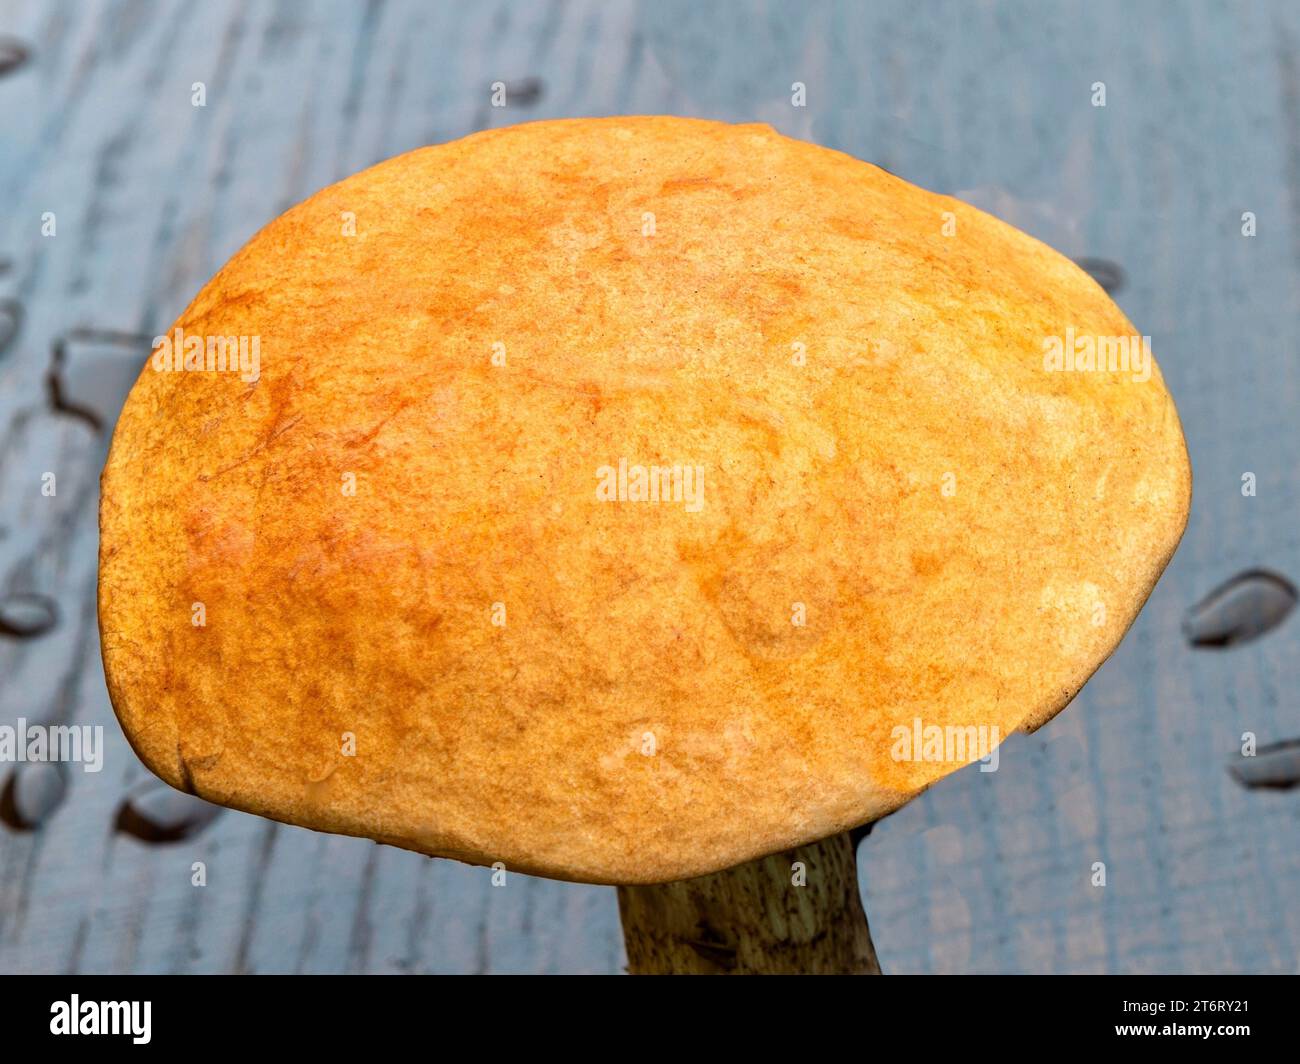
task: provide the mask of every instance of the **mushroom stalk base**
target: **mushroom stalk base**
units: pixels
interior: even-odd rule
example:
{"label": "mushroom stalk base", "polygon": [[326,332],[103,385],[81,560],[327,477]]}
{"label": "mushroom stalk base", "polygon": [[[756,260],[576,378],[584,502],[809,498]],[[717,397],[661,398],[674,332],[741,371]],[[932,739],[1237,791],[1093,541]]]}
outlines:
{"label": "mushroom stalk base", "polygon": [[619,902],[630,974],[880,974],[880,970],[859,895],[854,844],[846,833],[714,874],[666,884],[618,887]]}

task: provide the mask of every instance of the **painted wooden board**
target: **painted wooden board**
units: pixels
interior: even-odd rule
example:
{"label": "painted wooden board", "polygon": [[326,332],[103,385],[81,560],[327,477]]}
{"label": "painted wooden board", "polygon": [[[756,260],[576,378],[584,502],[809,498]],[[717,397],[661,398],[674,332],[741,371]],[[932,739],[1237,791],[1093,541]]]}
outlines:
{"label": "painted wooden board", "polygon": [[[1243,787],[1227,768],[1248,731],[1262,744],[1300,737],[1300,668],[1294,615],[1240,646],[1192,648],[1182,628],[1189,610],[1217,585],[1250,568],[1300,577],[1300,6],[1285,0],[1247,4],[956,3],[434,2],[0,0],[0,720],[104,725],[104,771],[0,769],[0,972],[618,972],[624,961],[613,890],[514,877],[493,888],[487,871],[200,807],[159,794],[117,730],[104,690],[94,619],[96,480],[117,406],[154,333],[166,328],[201,285],[259,226],[319,187],[390,155],[490,126],[563,115],[664,112],[768,123],[876,162],[921,185],[962,195],[1066,251],[1122,270],[1116,297],[1153,345],[1183,417],[1197,482],[1192,520],[1181,550],[1128,638],[1068,711],[1038,733],[1006,742],[997,773],[962,770],[874,828],[858,851],[866,908],[885,971],[1297,971],[1300,956],[1300,790]],[[507,82],[507,107],[490,106],[494,81]],[[206,863],[207,886],[191,886],[193,862]],[[792,83],[806,85],[807,106],[791,106]],[[1106,864],[1106,887],[1091,886],[1094,861]],[[204,82],[207,106],[192,106],[193,83]],[[1106,107],[1093,107],[1094,83],[1105,82]]]}

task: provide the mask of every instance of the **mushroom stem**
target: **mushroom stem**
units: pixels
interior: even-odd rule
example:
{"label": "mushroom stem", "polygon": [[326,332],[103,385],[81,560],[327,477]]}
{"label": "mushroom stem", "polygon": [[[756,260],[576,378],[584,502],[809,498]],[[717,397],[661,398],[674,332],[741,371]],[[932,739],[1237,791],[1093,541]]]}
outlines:
{"label": "mushroom stem", "polygon": [[881,973],[859,895],[854,847],[848,832],[811,844],[772,855],[718,873],[668,884],[619,886],[619,901],[630,974],[877,974]]}

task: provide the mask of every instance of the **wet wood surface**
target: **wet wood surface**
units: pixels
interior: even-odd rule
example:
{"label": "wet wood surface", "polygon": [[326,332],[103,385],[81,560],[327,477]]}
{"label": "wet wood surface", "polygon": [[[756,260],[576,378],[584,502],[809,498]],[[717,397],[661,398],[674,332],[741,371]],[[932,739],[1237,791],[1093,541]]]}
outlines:
{"label": "wet wood surface", "polygon": [[[104,689],[94,616],[96,481],[116,410],[154,334],[166,329],[205,280],[264,223],[317,188],[400,151],[523,120],[566,115],[654,112],[756,121],[870,159],[923,186],[961,195],[1079,258],[1086,258],[1153,346],[1184,419],[1197,492],[1185,542],[1132,632],[1068,710],[1038,733],[1008,740],[997,772],[960,771],[872,830],[857,853],[866,911],[884,971],[1298,971],[1300,960],[1300,793],[1293,747],[1280,745],[1262,772],[1233,771],[1245,731],[1264,748],[1300,737],[1298,621],[1276,594],[1300,575],[1300,10],[1296,4],[783,3],[473,3],[0,0],[0,720],[104,725],[104,771],[0,765],[0,972],[617,972],[625,965],[614,890],[510,876],[497,888],[489,871],[202,807],[158,790],[117,729]],[[1270,589],[1222,584],[1261,570]],[[807,107],[790,105],[794,81],[807,85]],[[507,83],[507,107],[490,106],[496,81]],[[206,866],[207,886],[192,886],[194,862]],[[1106,83],[1106,107],[1092,106],[1097,81]]]}

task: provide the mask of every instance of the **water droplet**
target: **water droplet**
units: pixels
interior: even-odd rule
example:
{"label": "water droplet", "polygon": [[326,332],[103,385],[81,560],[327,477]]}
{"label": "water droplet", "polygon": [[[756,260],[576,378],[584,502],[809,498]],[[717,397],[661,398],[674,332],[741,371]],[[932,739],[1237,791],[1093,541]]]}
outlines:
{"label": "water droplet", "polygon": [[1297,589],[1284,577],[1266,570],[1249,570],[1239,574],[1212,591],[1189,611],[1183,623],[1184,634],[1193,647],[1224,648],[1253,640],[1281,624],[1297,602]]}
{"label": "water droplet", "polygon": [[181,841],[197,835],[220,814],[222,808],[197,797],[174,789],[163,783],[149,783],[135,794],[127,797],[118,808],[114,824],[115,830],[145,842],[159,844]]}
{"label": "water droplet", "polygon": [[0,41],[0,78],[12,73],[24,64],[30,58],[30,51],[26,46],[16,39],[11,37],[2,37]]}
{"label": "water droplet", "polygon": [[0,634],[21,638],[32,638],[43,634],[53,628],[58,620],[57,604],[46,596],[25,592],[8,593],[0,599]]}
{"label": "water droplet", "polygon": [[1076,264],[1087,273],[1109,294],[1113,294],[1118,291],[1124,286],[1126,279],[1124,271],[1118,264],[1106,259],[1087,257],[1082,257],[1075,260]]}
{"label": "water droplet", "polygon": [[17,301],[10,299],[0,299],[0,354],[4,353],[20,330],[22,322],[22,306]]}
{"label": "water droplet", "polygon": [[1235,758],[1228,766],[1230,774],[1245,787],[1252,789],[1289,789],[1300,784],[1300,738],[1259,747],[1255,756]]}
{"label": "water droplet", "polygon": [[48,381],[52,406],[57,411],[81,418],[101,432],[114,424],[128,393],[138,376],[152,348],[151,338],[142,335],[95,329],[76,329],[54,340]]}
{"label": "water droplet", "polygon": [[31,831],[41,826],[64,801],[67,791],[67,777],[63,765],[52,762],[35,762],[16,766],[0,794],[0,821],[17,831]]}
{"label": "water droplet", "polygon": [[544,92],[544,82],[540,77],[530,76],[505,83],[505,97],[507,105],[532,106],[539,102]]}

